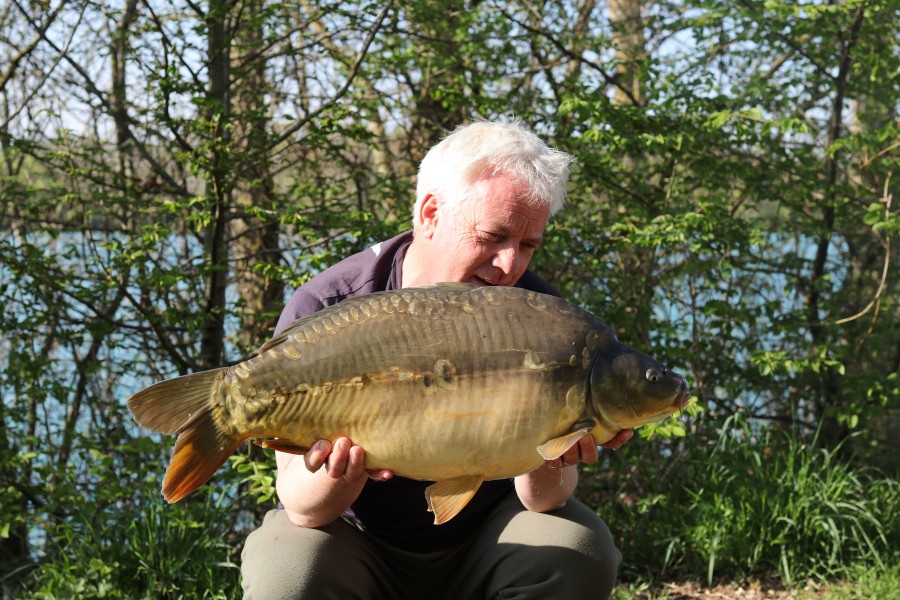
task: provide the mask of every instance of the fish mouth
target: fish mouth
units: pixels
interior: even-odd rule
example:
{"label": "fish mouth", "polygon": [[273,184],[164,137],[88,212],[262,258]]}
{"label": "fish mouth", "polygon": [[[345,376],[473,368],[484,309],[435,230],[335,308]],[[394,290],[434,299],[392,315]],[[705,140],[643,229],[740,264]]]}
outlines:
{"label": "fish mouth", "polygon": [[683,409],[691,401],[691,395],[686,383],[683,383],[671,404],[662,409],[649,415],[640,416],[635,409],[628,397],[628,403],[635,417],[634,421],[627,426],[631,427],[635,427],[660,420],[660,418],[669,416]]}
{"label": "fish mouth", "polygon": [[690,402],[691,396],[686,384],[683,384],[683,386],[679,393],[673,402],[673,406],[678,410],[682,410]]}

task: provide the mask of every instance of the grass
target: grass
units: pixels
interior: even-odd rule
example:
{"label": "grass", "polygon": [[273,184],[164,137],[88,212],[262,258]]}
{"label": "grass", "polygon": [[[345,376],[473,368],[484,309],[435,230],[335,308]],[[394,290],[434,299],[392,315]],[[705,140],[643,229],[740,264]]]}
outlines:
{"label": "grass", "polygon": [[695,580],[656,582],[642,580],[621,583],[614,591],[612,600],[668,600],[677,598],[681,600],[695,599],[699,600],[729,598],[780,600],[789,598],[795,600],[894,600],[900,587],[900,565],[895,564],[884,568],[866,568],[858,566],[851,569],[846,578],[834,581],[808,581],[801,584],[786,585],[777,578],[766,581],[751,580],[741,581],[719,581],[711,585]]}
{"label": "grass", "polygon": [[899,577],[895,566],[900,556],[897,513],[900,508],[900,488],[897,481],[870,468],[853,466],[840,447],[819,447],[814,439],[807,443],[781,431],[753,430],[737,415],[723,423],[709,448],[698,445],[684,450],[679,459],[662,468],[658,461],[636,462],[613,471],[630,471],[631,479],[619,483],[617,502],[595,498],[593,503],[618,537],[625,557],[621,575],[624,582],[616,597],[652,598],[667,596],[660,582],[700,582],[708,589],[721,582],[773,581],[796,596],[808,588],[810,597],[892,597]]}
{"label": "grass", "polygon": [[672,536],[667,550],[670,561],[677,555],[689,555],[705,564],[707,582],[712,582],[717,571],[745,576],[775,570],[787,584],[810,579],[817,580],[846,575],[847,565],[868,564],[884,570],[890,545],[885,534],[887,527],[883,520],[896,508],[898,493],[896,482],[878,478],[866,469],[855,469],[838,459],[839,448],[817,448],[785,435],[779,441],[771,434],[765,436],[763,443],[751,444],[749,428],[740,428],[741,435],[722,435],[705,463],[701,465],[697,483],[685,488],[689,501],[687,509],[688,527]]}
{"label": "grass", "polygon": [[57,536],[46,544],[46,556],[32,573],[19,597],[31,599],[84,598],[172,599],[179,598],[207,598],[220,599],[236,597],[239,589],[239,569],[232,559],[234,539],[228,540],[231,518],[220,500],[208,494],[191,502],[168,506],[159,498],[148,499],[141,511],[135,514],[129,509],[110,507],[99,513],[79,511],[59,527]]}

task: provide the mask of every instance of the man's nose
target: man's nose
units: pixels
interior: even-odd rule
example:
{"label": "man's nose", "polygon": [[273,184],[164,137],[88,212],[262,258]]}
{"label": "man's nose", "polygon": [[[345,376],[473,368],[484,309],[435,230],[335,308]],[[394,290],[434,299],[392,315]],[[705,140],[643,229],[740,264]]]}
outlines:
{"label": "man's nose", "polygon": [[494,261],[494,266],[503,271],[505,275],[517,274],[521,263],[522,258],[518,249],[514,246],[510,245],[498,251],[495,256]]}

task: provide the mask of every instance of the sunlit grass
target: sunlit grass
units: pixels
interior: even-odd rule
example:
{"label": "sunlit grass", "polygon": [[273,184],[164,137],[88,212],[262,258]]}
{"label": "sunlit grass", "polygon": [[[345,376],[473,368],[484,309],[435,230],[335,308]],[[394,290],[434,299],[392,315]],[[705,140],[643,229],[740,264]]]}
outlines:
{"label": "sunlit grass", "polygon": [[707,587],[718,581],[776,580],[784,588],[827,590],[837,598],[889,596],[897,588],[897,573],[900,490],[897,481],[867,467],[854,466],[840,447],[820,447],[814,440],[807,443],[781,430],[752,429],[737,415],[723,423],[710,446],[691,446],[661,474],[652,470],[661,468],[653,461],[628,466],[641,476],[637,489],[598,505],[598,510],[616,534],[625,557],[622,568],[623,587],[616,593],[621,597],[655,598],[664,591],[659,582],[686,580],[700,581]]}
{"label": "sunlit grass", "polygon": [[144,503],[143,509],[137,514],[111,507],[101,512],[76,511],[71,518],[59,526],[56,537],[48,542],[47,557],[33,569],[26,588],[19,597],[38,599],[77,598],[133,598],[137,599],[200,598],[223,599],[236,597],[239,589],[239,570],[233,559],[233,540],[229,540],[228,530],[232,521],[226,508],[209,493],[171,507],[157,497]]}
{"label": "sunlit grass", "polygon": [[[780,600],[895,600],[900,586],[900,565],[892,565],[884,569],[855,567],[846,578],[827,582],[809,581],[792,585],[786,585],[776,582],[764,585],[751,581],[716,582],[713,587],[695,580],[683,581],[650,581],[642,579],[636,581],[620,583],[613,592],[612,600],[667,600],[671,598],[693,598],[704,599],[736,597],[755,597]],[[756,590],[756,596],[749,595],[747,590]]]}

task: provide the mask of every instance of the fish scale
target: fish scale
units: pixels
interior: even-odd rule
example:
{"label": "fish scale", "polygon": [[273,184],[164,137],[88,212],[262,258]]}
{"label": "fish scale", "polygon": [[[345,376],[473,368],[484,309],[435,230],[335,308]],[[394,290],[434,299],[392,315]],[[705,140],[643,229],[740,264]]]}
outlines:
{"label": "fish scale", "polygon": [[689,397],[683,377],[620,342],[610,328],[587,312],[558,298],[522,289],[445,284],[358,296],[298,320],[260,348],[258,355],[237,365],[160,382],[132,396],[127,403],[137,422],[152,430],[179,434],[163,485],[163,495],[173,503],[205,482],[245,438],[262,438],[262,446],[302,454],[318,439],[334,440],[345,435],[366,451],[366,468],[389,469],[401,476],[434,482],[425,493],[437,523],[445,522],[459,512],[484,480],[513,477],[539,467],[546,459],[558,457],[589,431],[602,444],[620,430],[667,417],[681,408]]}

